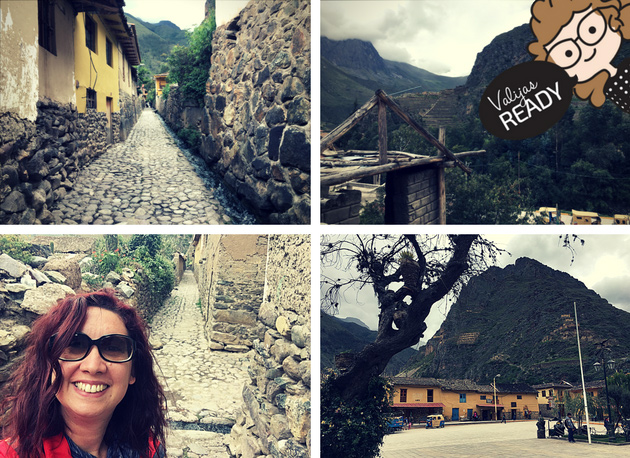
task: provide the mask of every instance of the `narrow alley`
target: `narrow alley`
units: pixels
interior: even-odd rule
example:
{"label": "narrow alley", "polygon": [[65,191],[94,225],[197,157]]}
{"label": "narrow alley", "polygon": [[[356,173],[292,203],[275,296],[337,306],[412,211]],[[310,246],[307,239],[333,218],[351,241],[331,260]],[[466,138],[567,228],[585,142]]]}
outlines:
{"label": "narrow alley", "polygon": [[113,145],[102,155],[81,172],[72,190],[56,204],[52,212],[57,224],[221,224],[254,222],[237,203],[227,203],[226,192],[220,189],[210,173],[201,165],[202,161],[179,148],[177,142],[166,128],[164,123],[154,111],[145,109],[126,141]]}
{"label": "narrow alley", "polygon": [[241,403],[243,386],[249,379],[247,372],[248,361],[244,354],[209,350],[209,345],[204,335],[202,316],[198,303],[198,290],[192,271],[186,271],[180,283],[162,308],[154,317],[151,324],[151,340],[157,360],[157,372],[163,384],[168,402],[170,426],[167,436],[167,456],[172,457],[202,457],[221,458],[230,456],[226,446],[228,436]]}

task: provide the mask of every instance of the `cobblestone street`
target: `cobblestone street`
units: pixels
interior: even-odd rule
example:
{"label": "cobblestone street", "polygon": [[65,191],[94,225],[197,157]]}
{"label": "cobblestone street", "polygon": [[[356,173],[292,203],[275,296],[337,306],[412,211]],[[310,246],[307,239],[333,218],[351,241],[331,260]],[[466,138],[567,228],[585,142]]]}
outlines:
{"label": "cobblestone street", "polygon": [[166,392],[171,427],[167,437],[167,453],[169,457],[186,457],[208,456],[213,458],[230,457],[225,444],[238,409],[242,402],[242,389],[245,382],[249,380],[247,373],[247,359],[244,353],[211,352],[203,332],[202,316],[198,304],[198,290],[192,271],[186,271],[182,280],[165,305],[152,320],[151,342],[158,348],[155,352],[162,382]]}
{"label": "cobblestone street", "polygon": [[[220,192],[214,188],[211,177],[207,171],[201,173],[207,175],[202,177],[187,158],[188,154],[181,150],[158,115],[151,110],[145,109],[125,142],[113,145],[102,155],[81,172],[72,190],[52,210],[57,224],[224,224],[234,222],[225,206],[224,201],[219,199]],[[231,213],[241,217],[240,210]]]}

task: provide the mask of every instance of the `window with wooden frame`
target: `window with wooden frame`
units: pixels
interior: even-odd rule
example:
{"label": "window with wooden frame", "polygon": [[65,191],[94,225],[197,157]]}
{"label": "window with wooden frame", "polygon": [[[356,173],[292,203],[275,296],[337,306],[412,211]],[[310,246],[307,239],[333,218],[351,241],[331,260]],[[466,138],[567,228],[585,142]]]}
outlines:
{"label": "window with wooden frame", "polygon": [[92,89],[88,88],[86,88],[86,108],[97,109],[97,96],[96,92]]}
{"label": "window with wooden frame", "polygon": [[89,15],[85,14],[85,28],[86,42],[86,46],[95,53],[97,52],[96,46],[97,36],[97,24]]}
{"label": "window with wooden frame", "polygon": [[407,389],[400,389],[400,402],[403,403],[407,402]]}
{"label": "window with wooden frame", "polygon": [[38,0],[38,15],[39,37],[39,45],[56,56],[55,16],[54,14],[55,10],[55,4],[54,0]]}
{"label": "window with wooden frame", "polygon": [[427,389],[427,402],[433,402],[433,389]]}
{"label": "window with wooden frame", "polygon": [[113,67],[113,57],[112,42],[108,39],[106,37],[106,58],[107,64],[111,67]]}

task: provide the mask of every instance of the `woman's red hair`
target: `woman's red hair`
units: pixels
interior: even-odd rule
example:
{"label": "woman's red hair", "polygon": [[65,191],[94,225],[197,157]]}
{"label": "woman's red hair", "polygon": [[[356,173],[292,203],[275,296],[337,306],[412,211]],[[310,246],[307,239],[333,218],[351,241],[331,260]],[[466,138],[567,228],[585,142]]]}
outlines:
{"label": "woman's red hair", "polygon": [[[65,427],[56,395],[61,383],[61,370],[58,358],[85,320],[88,306],[99,307],[116,313],[123,321],[131,338],[136,341],[136,352],[132,361],[132,372],[137,382],[129,386],[126,395],[116,408],[108,426],[104,440],[110,445],[114,440],[137,451],[143,456],[147,456],[150,439],[164,445],[165,415],[165,396],[153,369],[153,357],[147,337],[146,326],[136,310],[116,298],[112,291],[102,290],[96,292],[74,295],[61,300],[44,315],[37,319],[28,338],[27,347],[23,356],[3,390],[0,412],[5,412],[0,419],[0,436],[8,440],[21,458],[39,458],[43,453],[43,439],[64,433]],[[49,349],[49,339],[54,334],[58,334]]]}

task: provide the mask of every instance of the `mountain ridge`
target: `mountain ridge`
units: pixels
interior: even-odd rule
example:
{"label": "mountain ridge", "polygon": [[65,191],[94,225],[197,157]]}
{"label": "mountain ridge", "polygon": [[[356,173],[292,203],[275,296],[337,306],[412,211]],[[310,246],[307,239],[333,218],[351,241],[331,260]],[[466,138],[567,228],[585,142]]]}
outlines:
{"label": "mountain ridge", "polygon": [[573,306],[576,301],[580,326],[580,337],[586,379],[596,377],[592,363],[596,358],[596,343],[609,339],[613,356],[626,356],[626,348],[630,348],[630,338],[624,330],[630,329],[630,313],[616,308],[569,274],[552,269],[530,258],[519,258],[514,264],[504,268],[492,267],[482,274],[470,280],[449,312],[439,331],[420,350],[417,358],[407,364],[403,370],[408,376],[424,376],[440,378],[465,378],[486,383],[499,373],[504,382],[521,382],[533,384],[559,380],[578,382],[580,376]]}
{"label": "mountain ridge", "polygon": [[465,83],[466,77],[449,77],[438,75],[406,63],[383,59],[371,43],[356,39],[351,39],[338,41],[321,36],[321,116],[322,124],[330,127],[343,121],[368,100],[378,88],[390,94],[412,90],[418,92],[436,91],[452,88]]}
{"label": "mountain ridge", "polygon": [[127,22],[135,24],[139,46],[142,57],[142,62],[152,74],[157,74],[166,71],[166,59],[174,45],[186,45],[188,40],[186,32],[182,30],[175,24],[170,21],[165,20],[158,23],[152,23],[146,22],[141,19],[127,13],[126,12]]}

